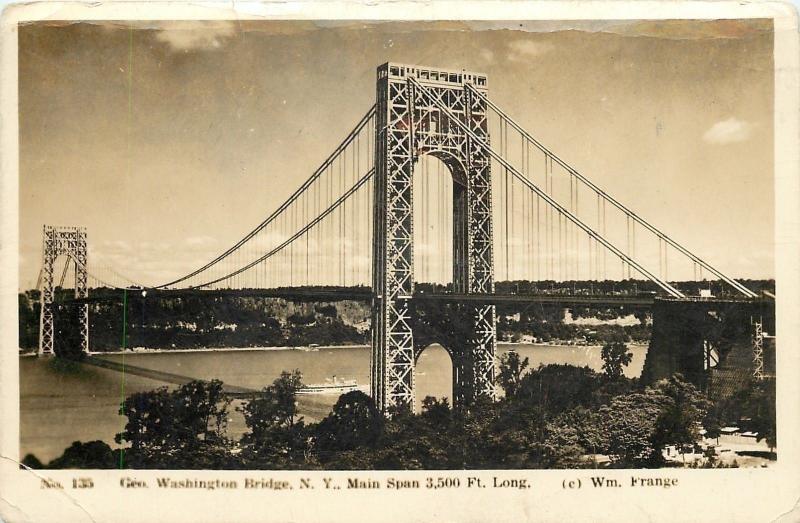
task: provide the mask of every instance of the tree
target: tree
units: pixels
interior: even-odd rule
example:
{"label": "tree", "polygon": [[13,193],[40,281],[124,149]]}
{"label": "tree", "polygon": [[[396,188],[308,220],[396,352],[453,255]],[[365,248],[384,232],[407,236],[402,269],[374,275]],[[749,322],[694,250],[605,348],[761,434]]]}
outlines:
{"label": "tree", "polygon": [[529,358],[527,357],[521,360],[519,354],[515,351],[510,351],[500,356],[499,364],[498,374],[496,378],[497,383],[503,388],[506,397],[510,397],[514,396],[519,388],[523,373],[529,365]]}
{"label": "tree", "polygon": [[777,447],[776,406],[776,393],[774,380],[765,380],[754,385],[750,400],[754,429],[757,433],[757,441],[765,439],[771,453]]}
{"label": "tree", "polygon": [[127,421],[124,431],[116,435],[115,440],[118,444],[126,441],[131,443],[133,451],[147,449],[157,450],[170,445],[173,438],[173,427],[174,415],[171,395],[166,386],[153,390],[136,393],[126,398],[120,409],[120,415],[127,416]]}
{"label": "tree", "polygon": [[659,393],[664,395],[667,400],[656,422],[656,429],[653,440],[655,447],[661,450],[668,445],[673,445],[682,450],[685,445],[694,445],[701,437],[699,431],[702,422],[711,404],[705,396],[690,383],[686,382],[680,374],[675,374],[670,379],[657,382],[652,388]]}
{"label": "tree", "polygon": [[751,430],[756,431],[758,442],[765,438],[771,450],[776,447],[775,386],[774,380],[760,380],[751,379],[742,382],[739,388],[730,397],[716,401],[703,424],[707,430],[711,427],[736,423],[740,420],[748,418],[752,420]]}
{"label": "tree", "polygon": [[[597,410],[592,410],[581,407],[577,407],[559,415],[546,424],[545,454],[548,468],[562,468],[589,465],[593,461],[586,461],[584,455],[604,454],[607,450],[607,435],[603,426],[603,417],[599,415]],[[570,445],[574,448],[566,448]]]}
{"label": "tree", "polygon": [[541,366],[525,375],[521,380],[513,401],[529,406],[538,406],[552,413],[560,413],[576,406],[589,406],[597,403],[596,392],[600,384],[599,375],[588,367],[577,367],[569,365],[550,364],[546,366]]}
{"label": "tree", "polygon": [[605,452],[612,458],[615,466],[629,468],[651,467],[661,462],[661,457],[653,441],[657,420],[668,400],[663,395],[647,389],[645,392],[615,397],[610,404],[601,408],[600,413],[603,418],[603,430],[606,435],[607,447]]}
{"label": "tree", "polygon": [[40,304],[34,293],[38,294],[38,291],[29,291],[18,294],[19,331],[19,347],[23,349],[32,349],[38,347]]}
{"label": "tree", "polygon": [[383,425],[381,437],[374,449],[362,447],[358,452],[363,455],[369,454],[369,461],[373,468],[390,470],[402,469],[411,470],[452,468],[454,449],[463,450],[455,434],[463,435],[462,424],[456,421],[461,417],[450,408],[447,399],[438,400],[430,395],[422,400],[422,413],[416,416],[407,405],[389,409],[390,415]]}
{"label": "tree", "polygon": [[601,356],[603,360],[603,369],[607,377],[612,380],[618,380],[623,374],[623,367],[625,367],[631,362],[633,354],[629,352],[627,346],[621,342],[612,342],[603,346]]}
{"label": "tree", "polygon": [[131,451],[126,454],[129,464],[135,467],[141,466],[165,468],[186,468],[213,455],[213,459],[206,460],[208,465],[224,466],[224,457],[229,449],[229,442],[225,436],[230,400],[223,392],[223,383],[217,379],[209,382],[197,380],[187,383],[171,393],[166,387],[134,394],[127,398],[120,409],[120,414],[128,418],[124,431],[115,436],[116,443],[131,442]]}
{"label": "tree", "polygon": [[382,432],[384,421],[383,417],[377,409],[372,399],[361,391],[352,391],[340,396],[329,415],[321,421],[317,427],[315,442],[320,456],[324,459],[330,459],[330,452],[355,450],[364,447],[369,448],[375,446]]}
{"label": "tree", "polygon": [[302,375],[298,369],[290,373],[285,371],[269,386],[264,388],[258,397],[252,399],[239,409],[243,413],[249,432],[243,435],[242,442],[246,448],[245,456],[262,465],[288,459],[293,460],[306,450],[304,438],[304,424],[302,418],[298,416],[296,393],[302,386]]}
{"label": "tree", "polygon": [[47,468],[54,469],[70,469],[77,468],[100,469],[108,469],[115,468],[117,464],[116,455],[109,445],[98,440],[85,443],[77,441],[73,442],[71,446],[66,449],[60,457],[56,458],[49,463]]}
{"label": "tree", "polygon": [[63,304],[54,304],[53,307],[54,336],[53,341],[53,348],[56,355],[60,358],[81,361],[85,356],[82,350],[82,339],[80,329],[80,308],[72,304],[67,305]]}
{"label": "tree", "polygon": [[291,373],[285,371],[269,386],[264,388],[258,397],[251,400],[239,410],[244,414],[246,424],[251,430],[250,437],[257,439],[272,427],[281,427],[286,428],[291,427],[299,420],[296,399],[297,392],[302,386],[302,375],[299,370],[295,370]]}
{"label": "tree", "polygon": [[426,396],[422,402],[422,418],[431,424],[437,427],[442,427],[447,425],[451,420],[451,411],[447,397],[440,400],[432,396]]}
{"label": "tree", "polygon": [[634,467],[651,467],[660,466],[663,462],[663,450],[666,445],[676,445],[680,447],[687,444],[693,444],[700,438],[699,431],[700,423],[704,417],[709,404],[705,396],[678,374],[667,380],[662,380],[638,393],[616,396],[608,405],[601,408],[600,413],[603,417],[603,426],[608,444],[607,452],[612,458],[617,466]]}
{"label": "tree", "polygon": [[227,426],[228,410],[231,401],[224,393],[222,381],[214,379],[210,381],[193,380],[172,393],[175,421],[172,426],[177,432],[179,442],[193,443],[200,440],[207,442],[219,442],[224,439]]}
{"label": "tree", "polygon": [[541,468],[543,461],[545,430],[548,412],[539,405],[513,400],[502,403],[497,403],[468,413],[465,418],[454,425],[449,436],[451,461],[449,468],[516,468],[520,469]]}
{"label": "tree", "polygon": [[579,434],[576,428],[559,424],[548,424],[546,438],[543,444],[543,451],[546,458],[545,464],[547,468],[578,468],[582,463],[582,456],[587,453],[585,448],[579,444]]}
{"label": "tree", "polygon": [[26,467],[32,469],[41,469],[45,468],[44,464],[33,454],[29,453],[28,452],[22,460],[20,468]]}

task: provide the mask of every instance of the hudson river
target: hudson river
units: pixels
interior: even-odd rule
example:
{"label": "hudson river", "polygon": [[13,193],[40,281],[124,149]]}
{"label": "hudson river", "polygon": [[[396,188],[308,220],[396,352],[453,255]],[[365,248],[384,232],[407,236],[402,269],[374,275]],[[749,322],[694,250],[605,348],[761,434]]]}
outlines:
{"label": "hudson river", "polygon": [[[121,398],[136,392],[150,390],[166,384],[152,379],[86,365],[70,370],[57,369],[52,358],[20,357],[21,423],[21,457],[32,452],[44,463],[58,456],[74,441],[101,440],[114,447],[114,435],[124,429],[125,418],[117,414]],[[368,386],[370,349],[366,347],[339,347],[335,348],[247,350],[110,354],[99,357],[128,365],[202,379],[220,379],[227,384],[259,390],[269,384],[284,370],[301,369],[305,383],[321,383],[335,375],[343,379],[356,379],[363,391]],[[514,348],[522,357],[528,357],[533,368],[541,364],[562,363],[602,370],[601,347],[525,345],[499,345],[498,355]],[[417,368],[417,398],[451,396],[451,372],[449,355],[440,347],[431,345],[421,356]],[[310,420],[316,420],[325,415],[336,400],[338,395],[304,395],[299,398],[300,411]],[[632,345],[633,360],[624,372],[632,378],[641,374],[648,347]],[[238,437],[246,429],[241,416],[232,406],[229,427],[229,436]]]}

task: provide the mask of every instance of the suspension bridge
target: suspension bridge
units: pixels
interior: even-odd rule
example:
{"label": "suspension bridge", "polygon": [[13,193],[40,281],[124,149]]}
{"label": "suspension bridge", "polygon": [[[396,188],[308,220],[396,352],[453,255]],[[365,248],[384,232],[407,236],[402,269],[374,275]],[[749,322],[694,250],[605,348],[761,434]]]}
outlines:
{"label": "suspension bridge", "polygon": [[[749,307],[769,301],[715,267],[609,194],[539,141],[489,98],[487,76],[473,72],[388,63],[377,68],[377,99],[336,147],[286,200],[227,249],[200,266],[162,282],[135,282],[123,276],[124,269],[88,260],[87,231],[80,227],[44,227],[43,263],[37,287],[41,290],[40,356],[54,353],[53,295],[55,287],[73,287],[83,350],[89,352],[89,289],[95,287],[142,291],[206,290],[220,292],[235,289],[261,296],[312,299],[346,298],[372,303],[371,393],[379,409],[414,404],[414,367],[428,339],[416,335],[415,304],[446,304],[471,326],[465,338],[445,345],[452,359],[454,404],[495,397],[496,306],[501,303],[649,307],[659,300],[678,306],[714,308],[721,298],[688,296],[676,282],[713,280],[726,287],[724,302]],[[640,295],[585,295],[496,293],[496,281],[624,280],[636,277],[650,281],[658,292]],[[446,283],[445,292],[419,292],[418,282]]]}

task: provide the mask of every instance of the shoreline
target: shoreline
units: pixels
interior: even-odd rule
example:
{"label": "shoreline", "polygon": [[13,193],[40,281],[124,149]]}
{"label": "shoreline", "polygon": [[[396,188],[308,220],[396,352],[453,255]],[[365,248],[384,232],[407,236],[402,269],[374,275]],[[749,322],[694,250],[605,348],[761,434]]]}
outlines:
{"label": "shoreline", "polygon": [[[165,354],[211,352],[256,352],[289,351],[317,352],[321,350],[342,349],[369,349],[371,345],[359,344],[352,345],[322,345],[313,347],[305,346],[237,347],[208,347],[179,349],[139,348],[110,351],[89,351],[88,356],[119,355],[154,354]],[[497,347],[505,347],[528,346],[539,347],[601,349],[603,344],[588,344],[584,345],[547,342],[497,342]],[[18,357],[37,357],[37,352],[21,352]],[[627,346],[640,347],[648,347],[648,343],[629,342]]]}
{"label": "shoreline", "polygon": [[314,347],[300,346],[281,346],[259,347],[209,347],[178,349],[151,349],[147,348],[110,351],[105,351],[89,352],[89,356],[116,355],[145,354],[166,354],[185,353],[208,352],[257,352],[290,351],[317,352],[322,349],[363,348],[369,348],[369,345],[322,345]]}

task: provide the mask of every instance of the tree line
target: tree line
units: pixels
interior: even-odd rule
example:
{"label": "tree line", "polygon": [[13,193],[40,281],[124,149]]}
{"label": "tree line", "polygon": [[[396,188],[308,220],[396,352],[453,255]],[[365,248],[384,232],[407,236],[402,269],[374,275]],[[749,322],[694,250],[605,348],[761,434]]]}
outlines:
{"label": "tree line", "polygon": [[[171,348],[270,346],[293,346],[315,344],[359,344],[367,342],[368,332],[357,329],[341,315],[342,309],[360,309],[365,322],[369,322],[369,306],[366,302],[344,300],[315,304],[300,297],[284,299],[262,297],[255,289],[205,291],[191,290],[149,292],[147,296],[135,291],[129,292],[124,316],[122,292],[115,289],[100,288],[91,290],[90,315],[90,343],[94,351],[118,350],[122,345],[122,317],[126,318],[125,346]],[[498,336],[505,341],[518,341],[522,335],[532,336],[542,341],[585,339],[588,343],[605,343],[617,341],[647,342],[652,330],[643,312],[623,307],[575,307],[570,309],[572,316],[608,320],[631,314],[635,314],[641,323],[632,326],[602,325],[591,327],[563,324],[563,309],[556,307],[531,308],[521,304],[498,304]],[[495,283],[497,294],[627,294],[655,293],[660,290],[649,280],[628,279],[621,281],[504,281]],[[73,290],[57,288],[55,292],[56,338],[64,353],[74,352],[78,337],[75,305],[69,302]],[[30,350],[38,347],[39,309],[39,291],[31,290],[19,293],[19,348]],[[687,295],[697,295],[701,289],[711,290],[715,295],[727,295],[730,291],[720,281],[672,282]],[[307,312],[293,322],[277,303],[314,310],[312,322]],[[775,290],[775,280],[739,280],[756,292]],[[452,285],[417,283],[417,292],[452,292]],[[520,321],[506,319],[519,313]],[[362,293],[364,288],[351,288]]]}
{"label": "tree line", "polygon": [[[188,349],[206,347],[248,347],[364,344],[368,342],[369,330],[357,327],[339,311],[346,309],[354,316],[370,317],[367,306],[358,302],[324,303],[293,303],[278,298],[260,297],[244,293],[216,292],[149,293],[145,296],[138,292],[130,292],[124,301],[120,291],[97,290],[97,301],[89,302],[90,344],[93,351],[110,351],[128,347]],[[79,308],[64,295],[68,292],[58,289],[54,306],[55,350],[61,356],[80,357],[80,337],[77,318]],[[38,348],[39,310],[38,293],[30,291],[19,295],[19,346],[23,349]]]}
{"label": "tree line", "polygon": [[[622,374],[632,356],[623,343],[611,343],[603,348],[604,368],[600,374],[587,367],[554,364],[528,370],[529,362],[513,351],[502,356],[496,380],[503,396],[496,402],[480,401],[454,409],[446,399],[423,398],[419,415],[408,409],[393,409],[384,417],[367,395],[357,390],[341,395],[329,414],[317,423],[307,422],[297,409],[296,395],[303,382],[299,371],[283,372],[273,383],[236,408],[218,380],[195,381],[170,391],[165,387],[128,396],[119,411],[128,421],[115,440],[126,448],[114,449],[104,442],[75,443],[46,467],[53,468],[258,469],[526,469],[596,467],[598,456],[607,456],[613,468],[651,468],[665,466],[663,451],[667,445],[681,448],[697,446],[704,426],[709,437],[717,434],[724,415],[753,415],[759,436],[775,446],[774,389],[752,386],[746,404],[736,403],[738,412],[713,405],[705,395],[679,375],[646,386]],[[234,407],[244,416],[247,432],[236,441],[228,437],[226,424]],[[23,462],[30,467],[45,467],[29,454]]]}

